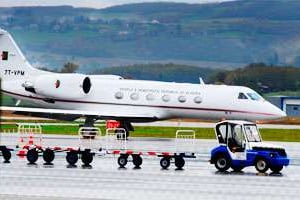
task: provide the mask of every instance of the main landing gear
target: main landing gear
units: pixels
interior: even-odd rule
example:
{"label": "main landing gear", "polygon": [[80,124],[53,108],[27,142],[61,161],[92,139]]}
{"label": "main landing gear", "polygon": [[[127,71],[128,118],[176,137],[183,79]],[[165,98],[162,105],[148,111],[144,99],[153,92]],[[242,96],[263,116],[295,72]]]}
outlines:
{"label": "main landing gear", "polygon": [[[87,130],[85,130],[82,132],[86,134],[82,134],[83,138],[91,139],[89,138],[94,139],[96,135],[93,135],[95,131],[94,131],[90,128],[95,127],[94,123],[96,122],[97,118],[95,118],[92,116],[87,116],[83,125],[80,125],[80,128],[84,128],[87,127]],[[124,129],[125,130],[125,134],[126,140],[129,137],[130,133],[130,131],[134,131],[134,129],[132,125],[129,121],[117,121],[115,122],[119,122],[117,127],[112,127],[115,128],[120,128],[116,130],[116,134],[118,135],[118,131],[120,131],[120,129]],[[90,132],[88,131],[91,130]],[[123,135],[123,132],[122,133]]]}
{"label": "main landing gear", "polygon": [[117,128],[123,128],[125,131],[126,139],[129,137],[130,133],[130,131],[134,131],[134,129],[131,123],[127,121],[120,121],[120,126]]}

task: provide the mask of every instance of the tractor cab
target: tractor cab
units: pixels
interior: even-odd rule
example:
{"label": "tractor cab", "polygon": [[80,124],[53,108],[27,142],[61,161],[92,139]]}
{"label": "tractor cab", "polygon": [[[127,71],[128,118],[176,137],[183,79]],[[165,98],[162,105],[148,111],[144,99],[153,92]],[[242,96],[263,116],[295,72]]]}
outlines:
{"label": "tractor cab", "polygon": [[[229,121],[225,121],[216,125],[216,129],[215,130],[216,134],[219,144],[222,144],[227,146],[231,152],[244,152],[246,147],[246,142],[245,131],[242,123],[233,123]],[[253,124],[249,124],[250,126]],[[248,130],[248,126],[247,124],[247,128]]]}

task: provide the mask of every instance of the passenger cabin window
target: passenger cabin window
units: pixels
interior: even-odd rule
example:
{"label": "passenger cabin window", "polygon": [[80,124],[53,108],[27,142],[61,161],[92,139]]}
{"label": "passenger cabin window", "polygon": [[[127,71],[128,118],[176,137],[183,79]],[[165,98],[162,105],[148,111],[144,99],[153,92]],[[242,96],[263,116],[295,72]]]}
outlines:
{"label": "passenger cabin window", "polygon": [[248,98],[244,93],[240,92],[238,98],[239,99],[248,99]]}
{"label": "passenger cabin window", "polygon": [[168,95],[164,95],[163,94],[162,99],[164,102],[169,102],[170,100],[170,96]]}
{"label": "passenger cabin window", "polygon": [[124,95],[123,94],[122,92],[118,92],[115,94],[115,98],[118,99],[122,99]]}
{"label": "passenger cabin window", "polygon": [[146,99],[149,101],[153,101],[155,98],[155,96],[151,93],[150,93],[146,95]]}
{"label": "passenger cabin window", "polygon": [[186,102],[186,97],[184,96],[179,96],[178,99],[179,102],[182,103]]}
{"label": "passenger cabin window", "polygon": [[198,104],[201,103],[202,103],[202,98],[200,96],[196,96],[194,99],[194,102]]}
{"label": "passenger cabin window", "polygon": [[138,100],[139,96],[138,93],[132,93],[130,96],[131,99],[134,100]]}

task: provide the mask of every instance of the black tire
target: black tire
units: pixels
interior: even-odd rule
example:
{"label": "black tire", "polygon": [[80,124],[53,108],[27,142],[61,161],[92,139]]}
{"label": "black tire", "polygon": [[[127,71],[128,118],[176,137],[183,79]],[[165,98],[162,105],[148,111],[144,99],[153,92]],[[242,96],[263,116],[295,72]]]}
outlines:
{"label": "black tire", "polygon": [[95,139],[95,136],[83,136],[83,139]]}
{"label": "black tire", "polygon": [[139,155],[132,155],[133,161],[133,163],[136,168],[139,168],[142,164],[143,161],[141,156]]}
{"label": "black tire", "polygon": [[44,160],[46,164],[50,164],[54,159],[55,158],[55,154],[54,151],[48,148],[43,152],[43,160]]}
{"label": "black tire", "polygon": [[121,130],[117,130],[115,131],[117,139],[120,140],[126,140],[127,139],[126,135],[126,131],[125,129],[125,133]]}
{"label": "black tire", "polygon": [[269,165],[266,159],[262,157],[260,157],[256,159],[255,163],[255,167],[257,171],[261,173],[265,173],[269,168]]}
{"label": "black tire", "polygon": [[230,159],[228,158],[229,157],[223,154],[221,154],[215,157],[217,158],[214,159],[215,163],[214,161],[216,169],[218,169],[218,171],[223,172],[224,172],[229,169],[231,164],[230,163]]}
{"label": "black tire", "polygon": [[270,168],[273,173],[280,173],[280,172],[283,168],[283,166],[281,165],[279,166],[271,166]]}
{"label": "black tire", "polygon": [[130,131],[127,129],[125,129],[125,133],[126,139],[127,140],[130,134]]}
{"label": "black tire", "polygon": [[237,167],[238,166],[235,167],[231,166],[232,170],[235,172],[241,172],[244,167],[239,166]]}
{"label": "black tire", "polygon": [[91,164],[89,163],[92,163],[93,159],[93,154],[92,153],[88,151],[84,151],[81,156],[82,163],[87,166]]}
{"label": "black tire", "polygon": [[164,169],[168,169],[170,165],[170,158],[166,157],[163,157],[160,161],[160,166]]}
{"label": "black tire", "polygon": [[27,153],[26,157],[28,161],[30,164],[34,164],[38,159],[38,151],[37,153],[36,149],[30,149]]}
{"label": "black tire", "polygon": [[128,157],[126,156],[121,155],[118,159],[118,163],[121,168],[124,168],[126,165],[128,161]]}
{"label": "black tire", "polygon": [[176,156],[175,159],[175,165],[177,168],[178,169],[182,169],[184,167],[185,163],[185,161],[183,157],[181,156]]}
{"label": "black tire", "polygon": [[66,159],[67,162],[71,165],[75,165],[76,164],[78,160],[78,156],[77,152],[70,151],[72,152],[67,152]]}
{"label": "black tire", "polygon": [[9,163],[9,162],[11,158],[11,154],[10,149],[9,151],[6,147],[6,149],[4,149],[3,148],[2,153],[4,160],[5,163]]}

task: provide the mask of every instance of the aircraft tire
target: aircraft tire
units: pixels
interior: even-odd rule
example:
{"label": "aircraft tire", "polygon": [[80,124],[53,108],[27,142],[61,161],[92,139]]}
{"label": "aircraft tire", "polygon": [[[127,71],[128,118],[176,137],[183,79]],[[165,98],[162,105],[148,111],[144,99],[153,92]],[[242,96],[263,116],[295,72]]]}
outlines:
{"label": "aircraft tire", "polygon": [[36,163],[36,162],[38,159],[38,151],[37,153],[36,149],[30,149],[27,153],[26,157],[29,163],[32,164]]}
{"label": "aircraft tire", "polygon": [[130,132],[126,127],[125,130],[125,134],[126,140],[127,140],[130,134]]}

